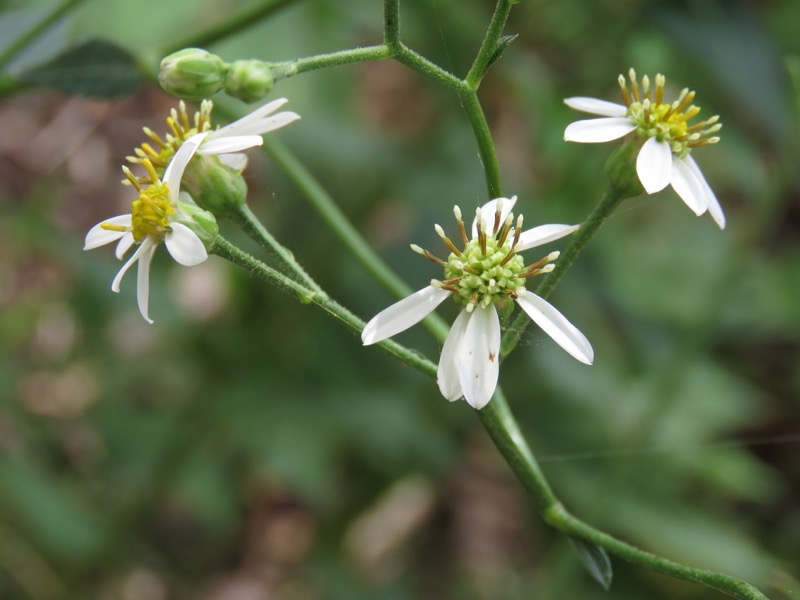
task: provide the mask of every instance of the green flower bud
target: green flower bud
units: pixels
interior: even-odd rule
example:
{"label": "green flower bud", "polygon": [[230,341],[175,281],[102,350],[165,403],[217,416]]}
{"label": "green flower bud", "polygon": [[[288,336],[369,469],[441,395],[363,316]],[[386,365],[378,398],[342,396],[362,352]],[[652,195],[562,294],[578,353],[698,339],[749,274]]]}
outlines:
{"label": "green flower bud", "polygon": [[613,151],[605,165],[605,172],[612,186],[618,191],[620,196],[624,198],[630,198],[642,194],[644,190],[636,170],[636,160],[642,143],[637,139],[630,139]]}
{"label": "green flower bud", "polygon": [[200,208],[194,203],[179,201],[179,211],[181,215],[176,221],[188,227],[198,236],[205,246],[206,250],[210,250],[217,235],[219,230],[216,219],[213,214]]}
{"label": "green flower bud", "polygon": [[245,102],[254,102],[263,98],[271,89],[274,83],[274,77],[269,64],[256,60],[240,60],[231,63],[225,84],[226,93]]}
{"label": "green flower bud", "polygon": [[222,89],[225,84],[227,69],[226,63],[217,56],[199,48],[187,48],[167,56],[161,61],[159,77],[160,86],[169,93],[178,97],[193,100],[200,100],[209,97]]}
{"label": "green flower bud", "polygon": [[198,206],[212,213],[217,217],[226,217],[238,211],[239,207],[246,203],[247,189],[246,183],[240,172],[222,163],[216,155],[196,155],[189,164],[184,174],[182,186],[192,197]]}

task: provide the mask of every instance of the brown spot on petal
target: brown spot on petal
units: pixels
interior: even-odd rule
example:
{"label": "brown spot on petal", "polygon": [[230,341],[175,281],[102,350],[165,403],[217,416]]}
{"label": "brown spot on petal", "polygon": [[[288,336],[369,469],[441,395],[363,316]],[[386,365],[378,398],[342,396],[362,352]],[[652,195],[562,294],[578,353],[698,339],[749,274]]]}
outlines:
{"label": "brown spot on petal", "polygon": [[493,363],[496,357],[495,353],[494,353],[490,351],[489,354],[489,361]]}

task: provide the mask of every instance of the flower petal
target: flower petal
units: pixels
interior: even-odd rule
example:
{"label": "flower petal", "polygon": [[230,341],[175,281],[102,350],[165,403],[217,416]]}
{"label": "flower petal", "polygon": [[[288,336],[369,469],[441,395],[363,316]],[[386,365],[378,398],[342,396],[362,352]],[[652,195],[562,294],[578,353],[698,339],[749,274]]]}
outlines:
{"label": "flower petal", "polygon": [[225,165],[234,170],[241,172],[247,167],[248,161],[247,155],[243,153],[233,153],[231,154],[222,154],[218,155],[218,159]]}
{"label": "flower petal", "polygon": [[640,151],[637,160],[637,173],[646,193],[652,194],[665,188],[670,182],[673,161],[671,148],[668,142],[659,141],[656,137],[651,137],[645,142]]}
{"label": "flower petal", "polygon": [[[692,157],[688,155],[682,159],[675,159],[674,162],[679,163],[684,172],[691,174],[694,181],[694,187],[698,189],[704,199],[710,215],[721,229],[725,228],[726,222],[724,214],[720,205],[713,191],[708,184],[699,167]],[[673,181],[673,186],[686,203],[686,200],[676,187]],[[673,174],[674,181],[675,175]]]}
{"label": "flower petal", "polygon": [[271,117],[267,116],[288,102],[287,98],[280,98],[270,102],[228,125],[217,130],[210,134],[213,139],[238,135],[251,134],[259,134],[279,128],[291,122],[300,118],[297,114],[288,111],[277,114]]}
{"label": "flower petal", "polygon": [[383,310],[367,323],[361,335],[363,344],[369,345],[379,342],[407,329],[420,321],[431,312],[449,296],[451,292],[431,285],[416,292]]}
{"label": "flower petal", "polygon": [[240,135],[208,140],[198,149],[198,154],[226,154],[243,151],[263,144],[263,138],[259,135]]}
{"label": "flower petal", "polygon": [[476,307],[466,326],[460,350],[456,354],[456,362],[460,384],[466,401],[476,409],[480,410],[490,401],[496,389],[499,373],[500,327],[499,319],[494,305],[490,304],[487,308]]}
{"label": "flower petal", "polygon": [[460,383],[457,362],[458,353],[462,345],[464,334],[472,313],[464,309],[459,314],[452,326],[445,340],[440,357],[437,372],[437,381],[440,391],[445,398],[452,402],[461,399],[464,395]]}
{"label": "flower petal", "polygon": [[132,221],[132,214],[126,214],[113,217],[102,222],[92,227],[87,234],[85,239],[84,250],[90,250],[107,244],[117,240],[125,236],[128,231],[113,231],[102,228],[102,225],[107,224],[123,227],[130,228]]}
{"label": "flower petal", "polygon": [[588,113],[608,117],[623,117],[627,112],[627,107],[623,105],[599,99],[587,97],[572,97],[564,100],[564,103],[571,108]]}
{"label": "flower petal", "polygon": [[152,324],[153,320],[149,318],[148,310],[149,300],[149,277],[150,265],[154,254],[158,246],[153,244],[149,250],[144,252],[139,260],[137,275],[137,298],[138,306],[143,317],[148,323]]}
{"label": "flower petal", "polygon": [[111,288],[115,293],[119,293],[121,280],[129,268],[146,252],[152,247],[156,245],[150,237],[147,237],[139,246],[136,251],[120,269],[112,282]]}
{"label": "flower petal", "polygon": [[283,127],[301,118],[300,115],[290,111],[284,111],[268,118],[259,121],[248,126],[247,132],[254,134],[263,134]]}
{"label": "flower petal", "polygon": [[[502,206],[500,218],[500,225],[504,222],[508,215],[512,210],[517,200],[516,195],[511,198],[501,198],[493,199],[481,206],[480,211],[482,221],[487,228],[491,229],[494,223],[498,202],[502,200]],[[472,236],[477,237],[477,213],[472,224]]]}
{"label": "flower petal", "polygon": [[123,260],[124,256],[130,249],[133,245],[135,241],[132,233],[126,233],[119,241],[115,250],[115,255],[118,260]]}
{"label": "flower petal", "polygon": [[533,293],[527,291],[517,296],[517,303],[534,322],[557,343],[573,357],[586,364],[592,364],[594,355],[593,350],[587,338],[554,307],[546,301]]}
{"label": "flower petal", "polygon": [[539,226],[533,228],[522,232],[517,247],[517,252],[519,252],[551,242],[570,234],[579,229],[579,225],[548,224]]}
{"label": "flower petal", "polygon": [[200,145],[208,135],[208,133],[200,133],[192,136],[183,143],[170,161],[165,170],[162,179],[168,186],[173,203],[177,202],[179,197],[181,180],[186,167],[191,159],[197,151]]}
{"label": "flower petal", "polygon": [[194,266],[205,261],[209,257],[204,245],[200,238],[187,226],[173,221],[170,225],[172,231],[165,236],[165,244],[170,254],[177,263],[186,266]]}
{"label": "flower petal", "polygon": [[685,158],[676,158],[673,159],[673,169],[670,182],[673,188],[686,205],[697,215],[701,215],[706,211],[708,207],[706,195],[702,185],[695,175]]}
{"label": "flower petal", "polygon": [[564,140],[567,141],[583,143],[600,143],[615,140],[621,138],[635,129],[636,125],[627,118],[600,118],[572,122],[566,129],[564,135]]}

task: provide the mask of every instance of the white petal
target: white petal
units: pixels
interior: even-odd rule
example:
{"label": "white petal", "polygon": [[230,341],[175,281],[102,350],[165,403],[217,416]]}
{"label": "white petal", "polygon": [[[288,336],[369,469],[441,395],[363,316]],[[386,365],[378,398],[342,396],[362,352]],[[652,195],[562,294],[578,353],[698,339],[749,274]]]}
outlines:
{"label": "white petal", "polygon": [[721,207],[713,191],[708,184],[699,167],[691,156],[686,156],[684,159],[676,159],[676,163],[680,160],[683,164],[694,176],[703,192],[709,213],[721,229],[725,229],[726,220]]}
{"label": "white petal", "polygon": [[211,133],[211,138],[216,139],[237,135],[259,133],[260,125],[267,119],[269,115],[289,101],[285,98],[281,98],[272,101],[262,106],[234,122]]}
{"label": "white petal", "polygon": [[442,349],[437,371],[437,381],[440,391],[445,398],[452,402],[458,400],[464,396],[459,379],[457,364],[458,353],[461,348],[464,334],[472,313],[464,309],[459,314],[452,326],[446,338]]}
{"label": "white petal", "polygon": [[663,189],[669,184],[672,173],[672,151],[669,143],[661,141],[654,137],[650,137],[643,145],[637,158],[637,173],[645,190],[649,195]]}
{"label": "white petal", "polygon": [[165,244],[170,254],[177,263],[186,266],[193,266],[205,261],[209,257],[203,243],[197,235],[187,226],[173,221],[170,225],[172,231],[165,236]]}
{"label": "white petal", "polygon": [[126,233],[119,241],[115,250],[115,255],[118,260],[123,260],[124,256],[130,249],[133,245],[135,241],[132,233]]}
{"label": "white petal", "polygon": [[675,191],[688,207],[697,215],[701,215],[707,210],[708,206],[705,191],[689,165],[685,159],[677,158],[673,158],[673,169],[670,183]]}
{"label": "white petal", "polygon": [[112,282],[111,288],[114,292],[119,293],[121,280],[129,268],[146,252],[155,245],[151,238],[147,237],[139,246],[136,251],[121,268]]}
{"label": "white petal", "polygon": [[517,247],[517,251],[519,252],[551,242],[570,234],[579,229],[579,225],[548,224],[539,226],[533,228],[522,232]]}
{"label": "white petal", "polygon": [[218,155],[218,159],[225,165],[237,171],[242,172],[247,167],[248,161],[247,155],[242,153],[236,153],[234,154],[222,154]]}
{"label": "white petal", "polygon": [[[501,200],[503,204],[500,217],[500,225],[504,222],[508,215],[512,210],[517,200],[516,195],[511,198],[500,198],[494,199],[484,204],[480,209],[482,221],[487,228],[491,229],[494,223],[498,202]],[[472,236],[477,237],[477,213],[472,223]]]}
{"label": "white petal", "polygon": [[191,159],[197,151],[200,145],[208,135],[207,133],[200,133],[192,136],[183,143],[167,166],[163,175],[162,180],[168,185],[172,201],[177,203],[179,196],[181,179],[186,167]]}
{"label": "white petal", "polygon": [[253,134],[263,134],[283,127],[301,118],[298,114],[289,111],[285,111],[270,117],[248,125],[246,132]]}
{"label": "white petal", "polygon": [[456,357],[459,380],[466,401],[477,410],[481,409],[489,402],[496,389],[499,373],[500,325],[495,306],[491,303],[487,308],[476,307],[466,327],[461,345]]}
{"label": "white petal", "polygon": [[431,312],[449,296],[451,292],[432,286],[428,286],[399,301],[380,312],[367,323],[361,335],[363,344],[370,345],[388,338],[412,326],[420,321]]}
{"label": "white petal", "polygon": [[87,234],[85,239],[84,250],[90,250],[115,241],[126,235],[127,231],[111,231],[103,228],[102,224],[110,224],[122,227],[131,227],[132,218],[132,214],[126,214],[113,217],[93,226]]}
{"label": "white petal", "polygon": [[148,323],[152,324],[153,320],[149,318],[148,310],[149,300],[149,277],[150,265],[154,254],[158,246],[154,244],[150,249],[144,252],[139,260],[137,276],[137,300],[140,311],[143,317]]}
{"label": "white petal", "polygon": [[623,117],[627,112],[627,107],[623,105],[598,99],[587,97],[572,97],[564,100],[565,104],[570,107],[577,110],[588,113],[608,117]]}
{"label": "white petal", "polygon": [[571,123],[566,129],[564,135],[564,140],[569,141],[583,143],[600,143],[615,140],[621,138],[635,129],[636,125],[627,118],[600,118],[596,119],[583,120]]}
{"label": "white petal", "polygon": [[587,338],[554,307],[543,299],[531,292],[526,292],[518,296],[517,303],[534,322],[557,343],[576,359],[586,364],[592,364],[594,355],[593,350]]}
{"label": "white petal", "polygon": [[240,152],[263,144],[263,138],[259,135],[240,135],[208,140],[198,149],[198,154],[225,154],[229,153]]}

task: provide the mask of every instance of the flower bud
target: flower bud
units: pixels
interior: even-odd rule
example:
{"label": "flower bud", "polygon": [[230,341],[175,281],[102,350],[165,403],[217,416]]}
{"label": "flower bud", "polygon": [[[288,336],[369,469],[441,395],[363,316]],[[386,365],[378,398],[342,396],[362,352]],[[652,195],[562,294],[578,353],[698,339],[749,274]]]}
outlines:
{"label": "flower bud", "polygon": [[213,214],[208,211],[202,209],[192,202],[179,201],[179,210],[182,216],[177,219],[178,222],[190,228],[200,239],[203,243],[207,251],[210,250],[217,235],[219,230],[216,219]]}
{"label": "flower bud", "polygon": [[256,60],[239,60],[231,63],[225,84],[226,93],[245,102],[252,102],[262,99],[271,89],[274,83],[274,77],[269,64]]}
{"label": "flower bud", "polygon": [[198,48],[187,48],[167,56],[161,61],[159,77],[160,86],[169,93],[178,97],[193,100],[200,100],[209,97],[222,89],[225,84],[227,69],[227,65],[220,57]]}
{"label": "flower bud", "polygon": [[211,155],[196,155],[188,165],[182,181],[182,187],[188,192],[199,207],[211,212],[216,217],[225,217],[237,212],[239,207],[246,203],[247,185],[239,171],[223,164],[217,156]]}

